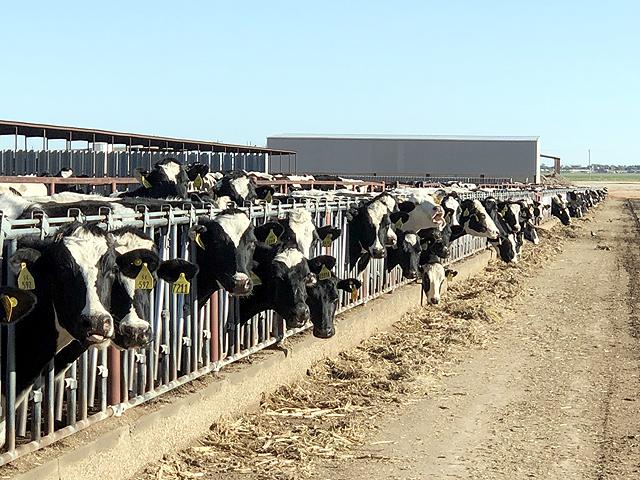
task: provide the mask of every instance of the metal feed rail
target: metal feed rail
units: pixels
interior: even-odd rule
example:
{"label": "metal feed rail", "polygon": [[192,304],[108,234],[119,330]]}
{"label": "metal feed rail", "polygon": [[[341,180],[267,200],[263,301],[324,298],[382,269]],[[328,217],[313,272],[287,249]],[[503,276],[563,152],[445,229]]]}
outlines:
{"label": "metal feed rail", "polygon": [[[1,328],[2,374],[3,411],[7,413],[5,453],[0,454],[0,465],[66,437],[110,416],[121,415],[124,411],[285,339],[310,327],[286,330],[283,320],[270,311],[257,316],[242,327],[238,321],[238,303],[224,291],[215,292],[205,305],[197,305],[195,298],[196,284],[192,281],[191,296],[173,295],[166,282],[158,281],[151,295],[149,318],[152,324],[153,340],[147,347],[128,351],[90,349],[63,375],[57,378],[51,362],[35,384],[26,402],[16,409],[13,326]],[[70,210],[65,218],[50,218],[36,211],[34,218],[12,221],[0,216],[0,244],[3,248],[3,281],[10,286],[15,280],[7,270],[7,259],[15,251],[19,239],[28,236],[48,237],[73,220],[100,222],[109,231],[125,225],[138,227],[156,239],[161,259],[181,258],[190,259],[195,255],[194,246],[185,241],[188,229],[200,218],[211,218],[219,212],[211,208],[195,209],[191,207],[175,208],[168,206],[162,212],[150,212],[142,206],[133,216],[119,216],[106,209],[93,216],[85,216],[77,210]],[[346,211],[358,200],[348,198],[331,200],[307,200],[301,203],[245,207],[254,224],[285,217],[292,208],[307,208],[318,226],[329,224],[342,228],[343,235],[328,248],[318,246],[313,255],[330,254],[337,258],[336,273],[341,279],[349,276],[346,268],[348,237]],[[368,301],[407,283],[401,276],[399,268],[386,272],[383,260],[372,260],[361,276],[363,284],[356,302],[346,293],[341,294],[338,313]],[[449,264],[485,249],[487,240],[466,235],[452,244]],[[535,193],[519,191],[498,191],[490,194],[500,199],[532,197]],[[465,198],[484,198],[486,193],[461,194]],[[548,203],[552,194],[566,192],[554,191],[540,199]]]}

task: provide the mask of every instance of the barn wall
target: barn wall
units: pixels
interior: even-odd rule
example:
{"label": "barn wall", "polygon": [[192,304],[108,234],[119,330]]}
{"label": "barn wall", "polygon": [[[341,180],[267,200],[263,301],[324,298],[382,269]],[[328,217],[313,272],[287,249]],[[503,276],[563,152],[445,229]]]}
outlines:
{"label": "barn wall", "polygon": [[511,177],[520,181],[539,181],[539,153],[537,140],[492,140],[361,138],[283,137],[268,137],[267,143],[269,148],[289,149],[297,152],[297,171],[321,173],[397,175],[397,174],[443,176],[452,175],[498,177]]}

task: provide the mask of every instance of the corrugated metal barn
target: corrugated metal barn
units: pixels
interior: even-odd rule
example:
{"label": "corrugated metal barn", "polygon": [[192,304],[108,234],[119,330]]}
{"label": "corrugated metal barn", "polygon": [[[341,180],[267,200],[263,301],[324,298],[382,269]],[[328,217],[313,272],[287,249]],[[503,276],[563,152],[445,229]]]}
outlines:
{"label": "corrugated metal barn", "polygon": [[267,148],[285,149],[296,151],[296,168],[297,172],[363,175],[407,175],[441,177],[447,176],[508,177],[518,181],[539,182],[539,137],[437,136],[337,135],[296,135],[284,134],[267,137]]}

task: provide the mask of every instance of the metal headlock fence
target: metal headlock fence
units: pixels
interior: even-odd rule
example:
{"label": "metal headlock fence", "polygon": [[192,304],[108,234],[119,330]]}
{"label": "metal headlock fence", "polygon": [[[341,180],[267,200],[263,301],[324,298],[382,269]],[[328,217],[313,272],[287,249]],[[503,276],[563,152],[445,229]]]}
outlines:
{"label": "metal headlock fence", "polygon": [[[158,281],[151,295],[149,318],[152,324],[153,340],[147,347],[122,351],[111,347],[99,350],[91,347],[65,373],[56,372],[52,361],[34,385],[26,400],[16,406],[15,345],[12,327],[1,328],[0,352],[4,360],[2,378],[3,409],[6,429],[4,453],[0,454],[0,465],[66,437],[108,417],[121,415],[126,410],[265,348],[309,328],[286,329],[283,319],[270,312],[259,314],[243,326],[238,322],[238,302],[222,290],[215,292],[205,305],[198,305],[194,293],[197,289],[194,278],[190,296],[174,295],[166,282]],[[50,218],[43,214],[35,218],[11,221],[0,216],[0,242],[3,254],[3,280],[5,285],[15,285],[14,276],[8,273],[7,260],[16,249],[18,240],[26,236],[49,237],[66,224],[75,220],[98,221],[107,231],[126,225],[140,228],[155,239],[161,260],[195,258],[194,246],[186,241],[188,229],[200,219],[212,218],[218,211],[211,208],[197,209],[186,206],[153,213],[143,208],[130,216],[116,215],[107,208],[94,216],[84,216],[75,210],[62,218]],[[306,200],[302,203],[249,206],[245,209],[255,224],[283,217],[294,208],[307,208],[318,227],[329,224],[342,228],[343,234],[329,247],[318,246],[314,255],[329,254],[337,258],[336,273],[339,278],[348,278],[347,263],[348,234],[346,211],[358,200],[348,198],[331,200]],[[398,267],[390,272],[386,272],[384,259],[371,261],[360,278],[364,279],[357,301],[345,292],[341,294],[338,313],[367,302],[406,283]],[[465,235],[452,245],[449,263],[458,261],[486,248],[486,239]],[[536,194],[532,192],[497,191],[490,194],[500,199],[516,199],[534,196],[548,204],[552,195],[566,190],[555,190]],[[461,194],[462,198],[485,198],[487,193]]]}

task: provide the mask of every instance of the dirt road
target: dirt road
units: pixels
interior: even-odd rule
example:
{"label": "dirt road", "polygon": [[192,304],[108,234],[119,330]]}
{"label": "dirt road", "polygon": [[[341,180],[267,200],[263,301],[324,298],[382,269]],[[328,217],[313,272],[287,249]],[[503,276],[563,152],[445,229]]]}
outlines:
{"label": "dirt road", "polygon": [[566,244],[564,252],[525,284],[524,293],[514,299],[514,311],[495,335],[488,348],[471,352],[465,361],[454,366],[440,384],[440,393],[421,400],[381,422],[376,433],[368,439],[361,452],[389,458],[382,461],[368,459],[327,462],[314,478],[322,479],[431,479],[449,478],[504,479],[534,478],[549,479],[640,479],[640,343],[637,310],[640,292],[640,249],[635,224],[621,199],[612,197],[580,230],[579,236]]}

